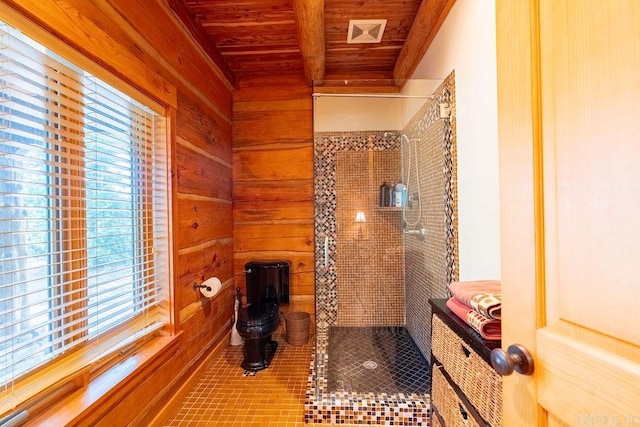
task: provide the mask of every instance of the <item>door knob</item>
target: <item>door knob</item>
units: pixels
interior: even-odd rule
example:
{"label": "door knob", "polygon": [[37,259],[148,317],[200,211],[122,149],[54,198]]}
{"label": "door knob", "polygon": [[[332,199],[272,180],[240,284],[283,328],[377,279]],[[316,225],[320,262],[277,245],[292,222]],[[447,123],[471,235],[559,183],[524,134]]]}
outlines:
{"label": "door knob", "polygon": [[534,370],[534,363],[533,358],[528,350],[523,346],[519,344],[513,344],[515,345],[510,345],[506,351],[500,348],[492,349],[490,356],[491,364],[498,373],[503,376],[510,375],[514,370],[523,375],[531,375]]}

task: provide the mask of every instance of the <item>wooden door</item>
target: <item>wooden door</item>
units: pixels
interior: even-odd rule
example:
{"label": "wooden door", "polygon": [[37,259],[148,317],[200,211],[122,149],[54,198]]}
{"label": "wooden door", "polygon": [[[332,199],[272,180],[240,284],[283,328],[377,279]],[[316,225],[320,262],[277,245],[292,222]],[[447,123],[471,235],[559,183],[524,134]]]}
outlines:
{"label": "wooden door", "polygon": [[504,298],[503,321],[503,349],[516,342],[525,345],[534,356],[535,370],[532,376],[512,375],[504,378],[504,425],[640,426],[640,287],[640,0],[497,0],[497,12],[502,274]]}

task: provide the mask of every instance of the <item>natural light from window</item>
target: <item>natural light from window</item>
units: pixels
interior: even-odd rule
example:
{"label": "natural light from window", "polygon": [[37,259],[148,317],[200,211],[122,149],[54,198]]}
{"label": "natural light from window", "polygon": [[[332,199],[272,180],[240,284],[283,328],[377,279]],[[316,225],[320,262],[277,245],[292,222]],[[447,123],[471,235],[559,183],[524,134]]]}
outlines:
{"label": "natural light from window", "polygon": [[165,119],[99,79],[70,64],[3,23],[0,27],[0,392],[0,401],[10,394],[14,384],[33,371],[97,342],[120,328],[132,328],[132,334],[151,332],[163,326],[164,319],[158,308],[167,286],[168,274],[168,192]]}

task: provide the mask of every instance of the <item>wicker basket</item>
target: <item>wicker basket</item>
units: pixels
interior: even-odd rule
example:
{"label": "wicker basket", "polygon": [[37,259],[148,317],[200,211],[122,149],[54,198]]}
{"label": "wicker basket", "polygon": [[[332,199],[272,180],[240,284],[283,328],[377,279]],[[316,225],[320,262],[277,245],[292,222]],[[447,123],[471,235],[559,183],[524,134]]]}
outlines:
{"label": "wicker basket", "polygon": [[502,426],[502,379],[493,368],[489,365],[435,314],[432,323],[433,336],[432,343],[432,354],[443,366],[452,379],[460,388],[482,417],[493,426]]}
{"label": "wicker basket", "polygon": [[438,367],[434,365],[432,372],[432,401],[437,403],[437,410],[447,427],[481,427],[470,414],[468,409],[447,381]]}
{"label": "wicker basket", "polygon": [[285,315],[286,333],[286,339],[289,344],[294,345],[302,345],[307,343],[309,338],[309,331],[310,315],[305,312],[290,312]]}

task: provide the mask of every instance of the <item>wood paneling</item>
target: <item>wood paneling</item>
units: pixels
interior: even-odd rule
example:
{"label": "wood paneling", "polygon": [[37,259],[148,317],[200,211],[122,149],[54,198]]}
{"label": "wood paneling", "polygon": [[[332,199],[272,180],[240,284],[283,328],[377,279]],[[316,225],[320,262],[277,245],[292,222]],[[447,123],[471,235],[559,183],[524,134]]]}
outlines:
{"label": "wood paneling", "polygon": [[[314,174],[308,167],[313,158],[313,147],[305,147],[295,147],[290,149],[282,148],[273,148],[236,151],[234,155],[234,165],[233,176],[236,181],[246,180],[255,181],[275,181],[272,185],[277,185],[277,181],[304,180],[311,180]],[[259,120],[258,125],[263,126],[263,131],[254,134],[254,142],[272,122],[271,128],[275,132],[280,132],[280,135],[275,135],[268,139],[286,138],[287,126],[283,125],[275,114],[270,121]],[[302,132],[294,131],[296,138],[302,138]]]}
{"label": "wood paneling", "polygon": [[206,155],[218,157],[221,160],[228,163],[232,161],[231,148],[231,124],[228,117],[222,117],[217,114],[212,114],[206,111],[199,103],[192,99],[187,98],[183,96],[178,100],[180,101],[179,108],[181,112],[176,119],[177,121],[176,126],[180,130],[179,135],[183,140],[204,151]]}
{"label": "wood paneling", "polygon": [[284,259],[292,262],[291,285],[292,305],[302,303],[296,307],[314,314],[314,228],[313,181],[313,135],[311,91],[302,75],[295,78],[278,76],[270,77],[256,77],[241,79],[234,94],[233,133],[233,178],[234,260],[235,284],[245,290],[244,263],[254,260],[269,260]]}
{"label": "wood paneling", "polygon": [[[103,3],[108,3],[119,13],[109,15],[118,20],[118,25],[131,24],[126,27],[138,50],[149,51],[154,63],[167,70],[170,76],[165,76],[178,88],[198,99],[200,103],[207,105],[220,115],[222,119],[228,119],[231,107],[230,90],[233,84],[204,51],[191,40],[187,32],[163,0],[108,0]],[[88,3],[84,0],[72,0],[77,3]]]}
{"label": "wood paneling", "polygon": [[[313,182],[301,182],[298,180],[290,181],[278,181],[277,185],[267,186],[265,182],[257,182],[245,181],[240,184],[234,183],[233,195],[234,199],[234,203],[259,200],[266,200],[274,202],[278,202],[282,200],[295,201],[307,201],[309,194],[313,194]],[[252,211],[248,211],[245,215],[253,215]]]}
{"label": "wood paneling", "polygon": [[[222,1],[218,0],[169,0],[175,12],[215,60],[221,57],[237,78],[238,83],[246,77],[288,75],[304,76],[310,85],[312,81],[331,80],[338,75],[351,74],[357,79],[372,79],[381,73],[397,80],[408,78],[433,38],[455,0],[272,0],[257,2],[253,0]],[[349,20],[353,20],[386,19],[387,23],[380,43],[347,44]]]}
{"label": "wood paneling", "polygon": [[200,25],[209,38],[210,42],[221,54],[238,79],[248,75],[264,75],[279,74],[283,72],[302,74],[303,66],[298,41],[295,17],[291,0],[273,0],[262,2],[251,0],[221,1],[183,0],[192,13],[191,21]]}
{"label": "wood paneling", "polygon": [[194,291],[192,287],[194,282],[200,284],[206,279],[215,275],[222,281],[226,280],[232,277],[233,272],[232,268],[233,262],[233,242],[231,238],[219,239],[191,248],[187,251],[183,251],[178,255],[176,263],[176,274],[177,278],[175,287],[176,295],[176,303],[179,309],[182,310],[191,303],[200,299],[202,295],[198,292]]}
{"label": "wood paneling", "polygon": [[[244,145],[261,145],[265,143],[283,142],[290,141],[304,141],[312,132],[312,124],[308,119],[307,114],[303,111],[266,111],[238,112],[233,117],[247,124],[239,129],[234,128],[234,146],[237,147]],[[272,133],[268,141],[264,139],[263,129],[269,129]]]}
{"label": "wood paneling", "polygon": [[[278,100],[281,101],[288,101],[297,100],[302,102],[306,99],[309,103],[309,108],[311,108],[311,100],[309,96],[311,92],[308,86],[297,84],[299,79],[303,77],[291,78],[286,75],[273,75],[269,76],[257,76],[243,79],[239,81],[233,94],[234,112],[246,109],[245,106],[252,102],[262,102]],[[270,106],[274,108],[279,108],[281,103],[272,103]],[[253,92],[258,89],[260,92],[259,97]]]}
{"label": "wood paneling", "polygon": [[182,22],[191,35],[195,39],[198,44],[207,54],[231,83],[235,82],[235,75],[227,65],[219,51],[212,45],[209,42],[208,36],[202,27],[194,18],[192,12],[186,5],[183,0],[167,0],[167,3],[176,15]]}
{"label": "wood paneling", "polygon": [[207,158],[200,153],[190,149],[182,144],[178,144],[176,156],[176,173],[179,188],[185,189],[184,193],[226,200],[231,200],[231,167]]}
{"label": "wood paneling", "polygon": [[[78,59],[81,65],[92,62],[123,79],[157,102],[168,105],[172,162],[174,243],[173,254],[173,287],[175,328],[180,334],[171,347],[131,374],[128,369],[136,363],[137,353],[114,368],[116,379],[125,371],[126,381],[113,385],[111,389],[98,391],[90,383],[51,408],[51,413],[59,416],[53,424],[148,425],[168,400],[218,343],[228,339],[233,308],[234,278],[232,207],[231,85],[170,12],[164,0],[108,0],[97,2],[78,0],[12,0],[5,2],[18,10],[28,34],[51,34],[54,42],[70,60]],[[200,283],[211,276],[218,276],[225,286],[213,299],[205,299],[191,287],[194,282]]]}
{"label": "wood paneling", "polygon": [[[114,24],[105,24],[108,20],[103,11],[91,4],[84,2],[85,10],[81,11],[68,2],[17,0],[5,0],[0,5],[0,10],[3,21],[19,28],[27,35],[88,71],[120,89],[125,88],[116,82],[121,79],[135,87],[145,95],[160,103],[175,106],[176,91],[175,87],[162,78],[162,71],[154,67],[152,57],[147,52],[136,50],[135,42],[128,37],[121,28]],[[101,57],[97,58],[93,52],[99,52],[112,60],[106,61]]]}
{"label": "wood paneling", "polygon": [[[234,211],[234,222],[249,225],[271,220],[284,221],[288,224],[305,224],[312,222],[313,214],[313,205],[310,205],[307,200],[290,197],[286,198],[287,204],[281,202],[285,199],[286,194],[282,194],[282,200],[275,201],[265,197],[263,201],[257,201],[251,200],[243,204],[244,209]],[[257,230],[247,230],[254,234]],[[304,196],[308,196],[308,192]]]}
{"label": "wood paneling", "polygon": [[208,198],[194,197],[190,197],[181,193],[178,198],[177,203],[177,236],[175,236],[175,242],[179,250],[199,245],[214,239],[219,239],[227,237],[232,225],[232,207],[230,202],[214,200]]}

